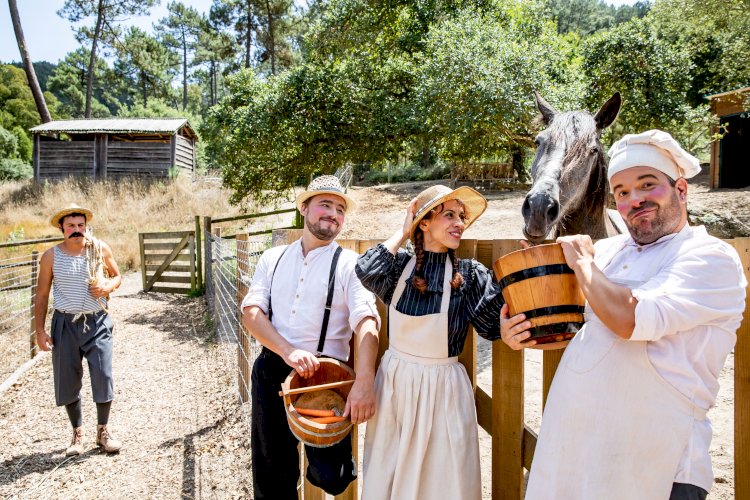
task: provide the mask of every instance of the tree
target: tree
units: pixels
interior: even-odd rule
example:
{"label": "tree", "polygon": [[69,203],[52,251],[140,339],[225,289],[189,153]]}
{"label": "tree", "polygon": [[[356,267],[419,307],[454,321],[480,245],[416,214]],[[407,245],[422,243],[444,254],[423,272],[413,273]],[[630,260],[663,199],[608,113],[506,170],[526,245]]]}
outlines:
{"label": "tree", "polygon": [[202,83],[201,87],[207,90],[208,95],[205,100],[206,109],[216,104],[221,94],[220,89],[224,74],[224,69],[230,65],[234,55],[234,42],[231,35],[219,29],[214,19],[210,18],[203,24],[196,46],[195,64],[207,66],[205,71],[198,70],[195,76]]}
{"label": "tree", "polygon": [[24,68],[37,110],[43,123],[46,123],[52,120],[51,116],[46,104],[43,93],[40,86],[27,48],[24,34],[22,28],[16,0],[9,0],[9,5],[11,18],[17,42],[21,56]]}
{"label": "tree", "polygon": [[129,102],[134,102],[134,90],[139,93],[143,107],[148,106],[148,97],[167,98],[171,96],[171,83],[178,63],[173,53],[156,39],[137,27],[131,27],[126,34],[123,42],[118,48],[117,53],[118,57],[114,65],[114,72],[121,77],[123,91],[130,94]]}
{"label": "tree", "polygon": [[187,108],[188,96],[188,53],[195,50],[198,42],[198,38],[201,32],[201,26],[204,21],[201,15],[193,7],[187,7],[180,2],[170,2],[168,6],[169,16],[160,20],[155,27],[157,35],[161,37],[168,47],[180,50],[182,57],[182,68],[183,72],[182,85],[183,89],[182,106],[183,111]]}
{"label": "tree", "polygon": [[616,91],[620,92],[623,98],[623,106],[612,133],[618,135],[625,133],[635,133],[654,128],[666,129],[679,139],[681,135],[679,124],[689,116],[696,118],[687,102],[687,93],[690,87],[693,66],[685,50],[658,36],[651,20],[646,18],[631,21],[612,30],[592,37],[584,41],[582,49],[584,71],[591,82],[586,97],[586,103],[591,107],[601,102]]}
{"label": "tree", "polygon": [[[49,90],[60,98],[59,114],[63,117],[72,117],[79,118],[85,116],[86,89],[88,80],[88,69],[90,58],[88,52],[85,48],[80,48],[75,51],[68,53],[58,65],[48,81]],[[117,114],[120,105],[120,101],[126,99],[127,95],[118,93],[117,88],[120,84],[119,80],[107,65],[104,59],[97,57],[94,68],[95,77],[90,106],[92,117],[107,117]]]}
{"label": "tree", "polygon": [[74,24],[92,16],[96,19],[93,27],[76,28],[76,33],[79,41],[90,40],[89,61],[87,75],[84,117],[90,118],[94,81],[94,69],[98,55],[99,43],[111,46],[119,36],[120,30],[117,24],[126,16],[147,14],[149,9],[159,0],[67,0],[57,14]]}
{"label": "tree", "polygon": [[246,69],[229,80],[229,95],[212,110],[203,131],[209,145],[208,156],[222,166],[224,183],[233,190],[232,200],[237,203],[250,194],[260,200],[272,198],[312,173],[333,171],[346,163],[381,163],[398,159],[402,155],[413,155],[427,168],[435,152],[451,160],[477,160],[496,153],[517,154],[519,145],[530,144],[533,113],[532,89],[539,88],[573,104],[582,93],[570,52],[558,49],[567,45],[541,13],[541,3],[524,0],[490,2],[478,9],[475,2],[395,2],[386,4],[375,0],[333,1],[302,44],[303,63],[268,79]]}

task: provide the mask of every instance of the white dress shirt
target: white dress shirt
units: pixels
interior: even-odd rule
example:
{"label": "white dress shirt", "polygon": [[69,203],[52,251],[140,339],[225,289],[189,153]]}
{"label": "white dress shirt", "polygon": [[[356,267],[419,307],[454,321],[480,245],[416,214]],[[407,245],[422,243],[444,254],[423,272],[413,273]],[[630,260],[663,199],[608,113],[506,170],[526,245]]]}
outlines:
{"label": "white dress shirt", "polygon": [[[271,279],[275,267],[272,286],[272,323],[281,336],[295,347],[316,353],[320,335],[327,295],[331,262],[338,244],[334,242],[322,247],[311,250],[304,257],[300,239],[289,245],[288,250],[284,253],[285,246],[274,247],[264,252],[256,266],[250,289],[240,307],[258,306],[268,315]],[[363,287],[354,270],[358,254],[343,248],[336,269],[334,294],[324,347],[323,355],[346,361],[349,356],[349,341],[353,332],[360,321],[368,317],[374,317],[380,327],[380,320],[375,303],[375,296]]]}
{"label": "white dress shirt", "polygon": [[[649,245],[637,245],[628,234],[601,240],[595,246],[597,263],[609,280],[631,289],[638,302],[635,311],[635,327],[630,341],[648,341],[647,350],[648,356],[657,373],[698,407],[707,410],[714,405],[719,386],[718,379],[727,357],[735,345],[736,335],[745,307],[745,288],[747,284],[738,255],[731,246],[707,234],[705,228],[686,225],[680,232],[666,236]],[[709,491],[713,481],[709,451],[712,431],[709,420],[695,421],[691,441],[686,448],[675,481],[697,485]]]}

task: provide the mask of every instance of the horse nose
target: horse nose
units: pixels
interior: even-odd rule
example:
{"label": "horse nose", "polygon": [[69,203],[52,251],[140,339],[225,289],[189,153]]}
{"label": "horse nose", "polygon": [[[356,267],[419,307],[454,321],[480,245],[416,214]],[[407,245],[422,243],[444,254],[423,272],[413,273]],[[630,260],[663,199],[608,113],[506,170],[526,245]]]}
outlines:
{"label": "horse nose", "polygon": [[538,194],[534,195],[530,194],[525,197],[522,207],[522,214],[525,220],[534,219],[538,219],[542,216],[547,225],[554,223],[559,215],[560,207],[559,201],[547,194]]}
{"label": "horse nose", "polygon": [[548,223],[549,224],[553,223],[557,218],[559,214],[560,206],[559,202],[554,199],[550,199],[548,204],[546,208],[545,216]]}

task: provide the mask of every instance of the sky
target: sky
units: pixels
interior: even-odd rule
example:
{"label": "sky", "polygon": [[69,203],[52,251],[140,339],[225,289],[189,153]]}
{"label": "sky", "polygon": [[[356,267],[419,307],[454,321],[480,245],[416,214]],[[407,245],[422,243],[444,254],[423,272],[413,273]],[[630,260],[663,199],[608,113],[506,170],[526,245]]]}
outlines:
{"label": "sky", "polygon": [[[58,16],[57,11],[64,5],[64,0],[18,0],[18,5],[22,26],[32,61],[48,61],[56,64],[69,52],[76,50],[78,46],[69,22]],[[8,2],[0,1],[0,62],[21,61],[9,13]],[[132,18],[125,24],[134,24],[149,32],[153,31],[151,25],[167,15],[167,0],[162,0],[159,6],[152,8],[150,16]],[[207,13],[213,0],[182,0],[187,5],[192,6],[201,13]],[[606,0],[612,5],[633,4],[637,0]]]}

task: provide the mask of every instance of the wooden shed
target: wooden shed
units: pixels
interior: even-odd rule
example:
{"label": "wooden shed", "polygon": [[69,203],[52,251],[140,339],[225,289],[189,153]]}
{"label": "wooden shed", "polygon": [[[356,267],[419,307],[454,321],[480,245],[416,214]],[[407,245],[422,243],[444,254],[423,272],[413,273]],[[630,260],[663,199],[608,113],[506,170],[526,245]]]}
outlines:
{"label": "wooden shed", "polygon": [[188,173],[193,176],[196,168],[195,147],[197,135],[185,118],[140,119],[114,119],[89,119],[52,121],[30,129],[34,139],[33,161],[35,180],[59,179],[71,176],[98,179],[130,177],[167,177],[171,168],[176,168],[178,172]]}
{"label": "wooden shed", "polygon": [[[750,86],[731,91],[707,96],[710,102],[711,111],[719,117],[721,130],[724,134],[720,141],[714,141],[711,145],[711,152],[709,176],[711,188],[738,188],[750,186],[750,113],[747,104],[750,99]],[[719,132],[717,128],[713,133]]]}

